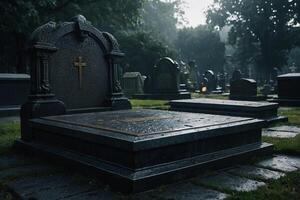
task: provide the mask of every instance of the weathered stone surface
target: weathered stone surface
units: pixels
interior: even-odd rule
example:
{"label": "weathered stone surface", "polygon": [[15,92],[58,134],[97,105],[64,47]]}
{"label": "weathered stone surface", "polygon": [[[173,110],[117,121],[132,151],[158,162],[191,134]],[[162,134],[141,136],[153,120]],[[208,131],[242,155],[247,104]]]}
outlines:
{"label": "weathered stone surface", "polygon": [[192,130],[198,128],[208,129],[226,124],[230,127],[230,124],[248,121],[252,120],[248,118],[225,116],[219,116],[204,114],[186,113],[155,110],[150,110],[141,109],[137,110],[131,110],[108,112],[102,113],[104,112],[81,114],[56,116],[52,117],[46,117],[45,119],[50,121],[62,123],[69,125],[78,125],[78,126],[91,128],[129,135],[140,136],[154,135],[178,131]]}
{"label": "weathered stone surface", "polygon": [[178,111],[202,113],[221,115],[236,116],[257,118],[265,120],[270,123],[273,122],[283,122],[287,121],[287,117],[278,116],[277,112],[279,107],[280,106],[276,103],[261,102],[245,101],[225,100],[202,98],[192,99],[176,100],[170,101],[170,109],[174,111]]}
{"label": "weathered stone surface", "polygon": [[290,172],[298,170],[299,167],[300,169],[300,159],[295,157],[285,156],[281,155],[277,155],[269,159],[261,161],[256,165],[260,166],[276,170],[286,172]]}
{"label": "weathered stone surface", "polygon": [[212,186],[220,189],[224,189],[242,192],[254,191],[255,190],[259,187],[267,185],[264,182],[258,181],[253,180],[233,175],[226,173],[218,173],[218,174],[202,178],[197,179],[196,182],[208,186]]}
{"label": "weathered stone surface", "polygon": [[280,126],[268,128],[267,130],[272,131],[288,132],[292,132],[295,133],[300,134],[300,127],[295,126],[291,126],[283,125],[285,126]]}
{"label": "weathered stone surface", "polygon": [[281,172],[271,170],[257,167],[248,165],[246,166],[241,166],[228,170],[228,172],[233,174],[243,176],[252,178],[256,179],[269,180],[274,179],[278,179],[284,176],[285,174]]}
{"label": "weathered stone surface", "polygon": [[207,200],[219,200],[227,198],[229,195],[226,194],[221,192],[209,189],[193,184],[189,182],[184,182],[186,183],[180,183],[167,186],[160,189],[149,192],[144,193],[133,196],[133,199],[141,199],[146,200],[157,199],[161,199],[192,200],[196,200],[200,199]]}
{"label": "weathered stone surface", "polygon": [[265,136],[269,137],[282,138],[292,138],[297,136],[299,134],[294,132],[278,131],[272,130],[266,129],[268,130],[263,130],[262,135]]}

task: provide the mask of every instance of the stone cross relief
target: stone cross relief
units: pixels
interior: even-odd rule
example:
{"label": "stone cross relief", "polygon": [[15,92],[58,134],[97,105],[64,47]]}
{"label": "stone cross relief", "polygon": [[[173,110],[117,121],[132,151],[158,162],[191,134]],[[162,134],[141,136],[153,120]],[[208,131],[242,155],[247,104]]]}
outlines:
{"label": "stone cross relief", "polygon": [[79,56],[79,57],[75,59],[74,63],[74,67],[78,69],[78,73],[79,87],[81,90],[82,86],[82,82],[83,68],[86,67],[87,67],[87,65],[83,60],[82,56]]}

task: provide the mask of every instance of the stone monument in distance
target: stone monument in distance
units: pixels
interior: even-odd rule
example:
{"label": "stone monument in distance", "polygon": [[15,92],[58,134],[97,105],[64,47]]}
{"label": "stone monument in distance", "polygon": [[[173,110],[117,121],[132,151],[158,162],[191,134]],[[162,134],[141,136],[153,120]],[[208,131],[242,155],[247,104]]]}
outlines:
{"label": "stone monument in distance", "polygon": [[180,90],[180,69],[178,63],[168,57],[163,57],[165,58],[161,58],[153,68],[151,76],[147,77],[145,84],[145,94],[139,95],[133,95],[133,98],[144,99],[182,99],[191,98],[191,94],[189,92]]}

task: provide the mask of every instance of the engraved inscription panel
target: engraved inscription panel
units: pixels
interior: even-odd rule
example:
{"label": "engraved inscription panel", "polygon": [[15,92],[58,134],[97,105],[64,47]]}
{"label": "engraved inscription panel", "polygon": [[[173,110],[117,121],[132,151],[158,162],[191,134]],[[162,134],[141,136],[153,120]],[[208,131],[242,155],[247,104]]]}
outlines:
{"label": "engraved inscription panel", "polygon": [[[100,46],[95,39],[89,36],[83,41],[79,41],[75,33],[70,33],[60,38],[56,44],[58,51],[51,57],[50,64],[50,80],[52,88],[58,99],[63,101],[68,109],[95,107],[101,107],[106,99],[109,89],[108,67],[104,57],[104,54]],[[77,67],[74,67],[74,61],[79,58],[81,58],[85,66],[79,72]]]}

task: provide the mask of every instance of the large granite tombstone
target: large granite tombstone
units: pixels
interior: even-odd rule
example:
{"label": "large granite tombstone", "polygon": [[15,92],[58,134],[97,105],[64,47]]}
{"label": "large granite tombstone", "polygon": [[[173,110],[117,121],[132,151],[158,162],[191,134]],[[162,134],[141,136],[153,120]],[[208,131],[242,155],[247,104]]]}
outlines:
{"label": "large granite tombstone", "polygon": [[144,79],[140,72],[125,72],[123,76],[123,88],[124,94],[128,97],[130,97],[135,94],[143,94]]}
{"label": "large granite tombstone", "polygon": [[[122,55],[114,38],[110,34],[100,32],[85,21],[83,17],[76,17],[74,21],[60,24],[49,23],[37,29],[34,33],[32,60],[32,88],[28,103],[22,107],[22,135],[21,140],[16,141],[16,146],[24,152],[47,155],[55,162],[61,161],[71,167],[81,167],[81,172],[88,172],[100,177],[103,182],[108,183],[116,189],[125,192],[140,192],[160,185],[187,178],[209,170],[225,167],[244,161],[248,161],[251,156],[255,156],[271,152],[272,145],[261,142],[261,129],[264,125],[264,121],[258,119],[165,111],[157,110],[141,110],[133,109],[98,112],[86,112],[95,109],[83,109],[85,105],[99,106],[114,109],[122,109],[130,107],[127,101],[122,95],[118,82],[115,78],[115,57]],[[88,79],[89,67],[97,72],[106,72],[97,77],[106,81],[93,79],[94,74],[90,75],[97,85],[98,90],[78,101],[69,97],[90,89],[85,85],[90,83]],[[52,81],[62,84],[67,94],[58,93],[61,101],[51,92]],[[66,113],[65,107],[69,110],[80,109],[87,113]],[[89,97],[100,91],[99,104],[94,103],[96,97]],[[175,90],[173,84],[166,87],[160,87],[161,91],[171,88]],[[53,91],[63,91],[54,84]],[[53,72],[52,67],[57,68],[61,73]],[[89,45],[83,44],[85,40],[89,41]],[[166,80],[174,79],[165,75]],[[61,64],[55,67],[50,63]],[[95,56],[89,57],[89,52]],[[66,82],[58,82],[64,79]],[[66,39],[65,43],[60,41]]]}
{"label": "large granite tombstone", "polygon": [[31,73],[31,88],[30,95],[27,102],[21,107],[21,115],[22,137],[25,138],[30,137],[28,122],[29,119],[43,116],[54,115],[58,115],[69,113],[97,111],[115,109],[126,109],[131,108],[130,102],[124,97],[121,89],[120,82],[117,78],[117,60],[124,55],[119,49],[118,44],[114,37],[110,33],[101,32],[92,26],[84,17],[79,15],[73,18],[71,22],[67,22],[58,24],[50,22],[36,29],[31,36],[29,49]]}
{"label": "large granite tombstone", "polygon": [[30,76],[26,74],[14,74],[0,73],[0,117],[4,117],[16,115],[19,115],[21,105],[26,102],[27,96],[29,95],[30,85]]}
{"label": "large granite tombstone", "polygon": [[212,114],[233,116],[250,117],[265,120],[267,123],[267,125],[277,122],[285,122],[289,119],[286,117],[278,116],[278,111],[279,105],[276,103],[260,102],[246,101],[242,101],[226,100],[212,99],[203,98],[199,99],[176,100],[170,101],[170,110],[175,111],[180,111],[198,113],[203,113]]}
{"label": "large granite tombstone", "polygon": [[281,75],[277,77],[278,89],[278,98],[274,99],[273,101],[278,103],[283,106],[300,106],[300,73],[291,73],[287,74]]}
{"label": "large granite tombstone", "polygon": [[266,96],[257,95],[257,83],[255,80],[251,79],[241,78],[242,76],[240,71],[239,70],[235,70],[237,71],[234,71],[232,78],[230,82],[230,93],[229,98],[232,100],[254,101],[261,101],[266,100]]}
{"label": "large granite tombstone", "polygon": [[167,57],[163,57],[165,58],[161,58],[153,68],[152,76],[147,77],[145,88],[145,94],[139,95],[134,95],[133,98],[144,99],[180,99],[191,98],[191,94],[188,92],[180,90],[180,69],[178,63]]}
{"label": "large granite tombstone", "polygon": [[206,171],[226,167],[249,160],[251,156],[263,155],[272,152],[272,145],[261,142],[261,129],[264,125],[263,121],[257,119],[193,113],[187,113],[170,111],[133,109],[133,110],[113,111],[45,117],[32,120],[33,126],[33,140],[27,141],[22,141],[23,146],[36,150],[36,152],[50,154],[64,160],[71,161],[72,165],[82,167],[83,171],[93,172],[100,177],[102,181],[108,183],[117,190],[124,192],[138,192],[150,189],[165,184],[191,177]]}

